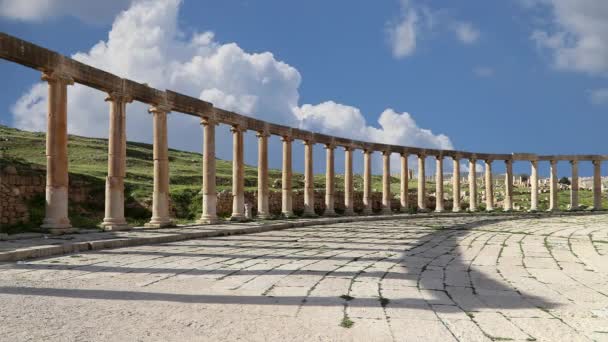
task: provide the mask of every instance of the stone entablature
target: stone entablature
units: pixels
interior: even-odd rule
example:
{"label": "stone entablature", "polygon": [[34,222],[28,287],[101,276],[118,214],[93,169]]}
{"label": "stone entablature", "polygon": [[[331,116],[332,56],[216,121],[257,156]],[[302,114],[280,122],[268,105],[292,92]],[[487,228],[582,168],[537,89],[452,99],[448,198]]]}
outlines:
{"label": "stone entablature", "polygon": [[[283,146],[282,214],[288,217],[293,215],[293,190],[290,185],[292,176],[292,141],[297,140],[305,141],[308,147],[317,144],[326,145],[326,172],[325,215],[333,215],[336,202],[335,192],[334,151],[337,147],[346,148],[345,169],[346,197],[343,201],[348,215],[353,213],[352,150],[361,150],[364,154],[364,188],[362,201],[366,214],[371,210],[371,153],[382,153],[382,213],[390,213],[392,205],[390,182],[390,156],[394,153],[402,155],[402,179],[407,178],[407,156],[418,155],[418,175],[417,208],[426,212],[425,158],[435,158],[440,166],[447,157],[453,159],[453,197],[457,202],[453,211],[460,211],[460,160],[468,160],[469,166],[468,180],[470,201],[468,210],[477,211],[477,162],[485,161],[486,190],[487,209],[492,210],[492,162],[504,161],[506,167],[503,211],[513,210],[513,161],[529,161],[532,169],[530,210],[536,210],[538,198],[538,161],[549,161],[551,166],[550,191],[550,210],[557,210],[557,160],[571,161],[572,169],[571,209],[578,208],[578,163],[590,160],[594,166],[593,188],[595,209],[601,209],[601,162],[608,159],[608,155],[537,155],[528,153],[494,154],[400,146],[354,140],[322,134],[267,122],[215,107],[211,103],[169,90],[159,90],[134,81],[122,78],[4,33],[0,33],[0,57],[41,71],[49,87],[47,147],[46,214],[43,227],[61,233],[71,229],[68,216],[67,127],[67,87],[76,82],[108,93],[111,102],[108,168],[109,172],[106,184],[106,214],[103,225],[106,229],[128,229],[124,219],[124,190],[125,120],[126,102],[137,101],[150,105],[154,127],[154,185],[151,227],[165,227],[173,224],[169,211],[169,171],[166,116],[171,111],[200,117],[204,127],[203,154],[203,214],[198,223],[214,223],[217,219],[217,193],[215,189],[215,124],[224,124],[232,127],[233,137],[233,221],[246,219],[244,191],[243,133],[248,130],[258,132],[259,139],[258,158],[260,194],[259,204],[264,216],[268,201],[267,162],[267,136],[272,135],[282,136]],[[308,161],[305,174],[307,189],[312,188],[312,148],[307,148],[305,157]],[[436,193],[443,197],[443,175],[440,168],[436,174]],[[308,215],[312,215],[311,208],[315,207],[315,196],[309,193],[305,198]],[[407,193],[407,183],[402,180],[400,193]],[[436,211],[444,211],[443,203],[438,203]]]}

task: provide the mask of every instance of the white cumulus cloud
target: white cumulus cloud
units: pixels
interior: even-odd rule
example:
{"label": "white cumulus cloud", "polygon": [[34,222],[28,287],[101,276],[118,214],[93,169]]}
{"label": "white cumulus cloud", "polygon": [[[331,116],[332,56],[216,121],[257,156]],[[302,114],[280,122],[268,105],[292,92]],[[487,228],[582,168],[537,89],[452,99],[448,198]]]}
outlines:
{"label": "white cumulus cloud", "polygon": [[0,0],[0,16],[16,20],[39,22],[53,17],[68,16],[76,17],[84,22],[102,23],[112,19],[117,13],[128,8],[132,0],[111,0],[97,1],[75,0]]}
{"label": "white cumulus cloud", "polygon": [[608,71],[608,1],[604,0],[529,0],[525,3],[527,8],[538,8],[550,12],[552,19],[550,23],[534,31],[531,36],[538,46],[549,51],[551,54],[553,65],[560,70],[564,70],[606,75]]}
{"label": "white cumulus cloud", "polygon": [[395,22],[389,23],[387,29],[388,37],[392,50],[393,56],[396,58],[403,58],[412,55],[416,48],[416,43],[419,20],[419,15],[417,10],[406,0],[401,0],[401,18]]}
{"label": "white cumulus cloud", "polygon": [[[359,109],[329,101],[319,104],[299,104],[300,73],[293,67],[275,58],[271,52],[253,53],[244,51],[235,43],[219,43],[211,31],[186,35],[179,30],[177,20],[181,0],[138,0],[130,8],[117,16],[106,39],[95,44],[89,51],[73,54],[73,58],[123,77],[147,83],[158,89],[169,89],[210,101],[216,106],[277,123],[297,126],[351,138],[398,144],[444,148],[452,148],[449,138],[418,127],[410,115],[388,109],[380,115],[376,127],[368,124]],[[104,102],[105,93],[75,84],[68,89],[68,130],[73,134],[101,137],[108,137],[108,104]],[[45,131],[47,88],[45,83],[37,83],[21,97],[12,108],[14,125],[22,129]],[[197,151],[201,150],[201,129],[196,118],[186,115],[171,114],[168,119],[170,147]],[[152,142],[152,122],[144,104],[134,103],[127,106],[127,135],[129,140]],[[218,144],[218,157],[231,159],[231,144]],[[224,126],[218,133],[218,140],[230,141]],[[246,161],[256,161],[255,153],[246,153]],[[280,159],[280,153],[271,153],[271,161]],[[256,146],[251,140],[247,146]]]}

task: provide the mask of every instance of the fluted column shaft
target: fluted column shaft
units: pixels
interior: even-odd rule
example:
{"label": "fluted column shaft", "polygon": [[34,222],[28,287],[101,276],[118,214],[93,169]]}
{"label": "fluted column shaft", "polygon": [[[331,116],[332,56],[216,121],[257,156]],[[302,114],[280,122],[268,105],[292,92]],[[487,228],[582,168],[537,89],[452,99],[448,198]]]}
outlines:
{"label": "fluted column shaft", "polygon": [[304,216],[315,216],[314,205],[314,182],[313,165],[314,161],[313,156],[313,152],[314,142],[310,141],[304,141],[305,149],[305,170],[304,177],[305,175],[304,208]]}
{"label": "fluted column shaft", "polygon": [[490,211],[494,210],[493,203],[494,205],[493,185],[492,162],[492,160],[485,160],[485,182],[486,204],[486,211]]}
{"label": "fluted column shaft", "polygon": [[363,193],[363,206],[364,204],[363,214],[370,215],[372,214],[372,201],[371,197],[372,169],[371,161],[373,152],[369,150],[364,150],[364,160]]}
{"label": "fluted column shaft", "polygon": [[557,180],[557,160],[550,160],[550,189],[549,206],[549,210],[552,211],[558,210],[557,193],[558,189],[557,188],[558,185]]}
{"label": "fluted column shaft", "polygon": [[196,223],[203,224],[210,224],[218,222],[217,211],[216,173],[215,133],[215,127],[217,124],[214,120],[207,118],[201,118],[201,124],[203,127],[203,164],[202,171],[203,175],[202,184],[202,213],[200,218]]}
{"label": "fluted column shaft", "polygon": [[335,198],[334,194],[335,190],[335,181],[334,158],[334,152],[335,146],[330,145],[326,145],[326,190],[325,199],[326,209],[323,216],[335,216],[335,210],[334,206],[335,202]]}
{"label": "fluted column shaft", "polygon": [[469,159],[469,173],[468,177],[469,183],[469,211],[477,211],[477,183],[476,178],[477,180],[476,169],[476,159]]}
{"label": "fluted column shaft", "polygon": [[269,134],[265,132],[257,132],[258,142],[258,183],[257,214],[258,218],[263,219],[270,218],[269,207],[269,191],[268,168],[268,140]]}
{"label": "fluted column shaft", "polygon": [[110,121],[108,145],[108,174],[106,178],[105,197],[105,215],[101,226],[106,230],[126,230],[130,228],[125,219],[124,214],[124,180],[126,169],[126,104],[132,100],[124,94],[112,93],[106,99],[110,104]]}
{"label": "fluted column shaft", "polygon": [[532,160],[531,163],[531,174],[530,178],[531,184],[531,198],[530,211],[537,211],[538,209],[538,161],[536,160]]}
{"label": "fluted column shaft", "polygon": [[419,210],[424,211],[427,209],[426,204],[426,182],[425,163],[426,155],[420,154],[418,157],[418,173],[417,180],[418,184],[417,195],[417,205]]}
{"label": "fluted column shaft", "polygon": [[239,221],[245,219],[244,211],[244,136],[244,130],[236,125],[232,127],[231,131],[233,135],[233,157],[232,180],[232,186],[233,206],[231,220]]}
{"label": "fluted column shaft", "polygon": [[390,151],[382,151],[383,160],[383,164],[382,187],[382,214],[391,214],[391,201],[390,178]]}
{"label": "fluted column shaft", "polygon": [[44,73],[41,79],[48,82],[48,105],[46,143],[46,160],[47,164],[46,183],[46,194],[45,217],[41,227],[55,233],[61,233],[69,231],[71,226],[68,216],[68,155],[67,148],[68,144],[67,123],[67,86],[73,84],[73,80],[69,76],[54,72]]}
{"label": "fluted column shaft", "polygon": [[283,159],[282,176],[282,215],[286,217],[293,217],[294,215],[292,209],[292,199],[293,195],[292,186],[292,144],[293,138],[285,136],[282,138],[283,146]]}
{"label": "fluted column shaft", "polygon": [[406,210],[409,208],[408,197],[409,180],[408,169],[408,154],[402,153],[400,157],[401,166],[400,183],[400,202],[402,210]]}
{"label": "fluted column shaft", "polygon": [[506,160],[505,163],[506,167],[505,182],[505,196],[503,206],[504,211],[509,211],[513,210],[513,179],[512,160]]}
{"label": "fluted column shaft", "polygon": [[596,210],[602,210],[602,197],[601,166],[601,160],[594,160],[593,163],[594,168],[593,189],[593,196],[594,200],[593,209]]}
{"label": "fluted column shaft", "polygon": [[443,179],[443,157],[437,156],[436,159],[436,205],[435,212],[444,212],[444,202]]}
{"label": "fluted column shaft", "polygon": [[453,207],[452,212],[460,212],[460,161],[459,157],[453,157],[453,176],[452,180],[453,194]]}
{"label": "fluted column shaft", "polygon": [[345,147],[345,157],[344,192],[344,200],[345,208],[344,215],[354,215],[354,200],[353,177],[353,149],[349,147]]}
{"label": "fluted column shaft", "polygon": [[154,172],[153,205],[152,203],[152,217],[150,221],[146,226],[156,228],[166,227],[173,225],[172,221],[169,214],[169,176],[168,153],[167,118],[170,108],[160,105],[149,108],[149,111],[153,116],[154,141],[153,146]]}

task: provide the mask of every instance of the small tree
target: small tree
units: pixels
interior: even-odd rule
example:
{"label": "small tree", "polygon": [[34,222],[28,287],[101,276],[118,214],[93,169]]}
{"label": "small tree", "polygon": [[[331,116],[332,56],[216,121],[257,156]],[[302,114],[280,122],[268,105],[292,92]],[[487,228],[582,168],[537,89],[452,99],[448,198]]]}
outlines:
{"label": "small tree", "polygon": [[570,180],[566,177],[561,177],[563,178],[559,179],[558,183],[566,185],[571,185],[571,184]]}

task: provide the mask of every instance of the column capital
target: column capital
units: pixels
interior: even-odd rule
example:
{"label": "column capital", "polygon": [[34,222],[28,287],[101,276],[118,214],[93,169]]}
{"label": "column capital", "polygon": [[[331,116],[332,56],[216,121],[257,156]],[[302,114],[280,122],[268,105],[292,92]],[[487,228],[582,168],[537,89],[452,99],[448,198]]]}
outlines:
{"label": "column capital", "polygon": [[329,149],[327,150],[331,149],[332,150],[336,148],[336,145],[332,143],[326,143],[325,145],[325,149]]}
{"label": "column capital", "polygon": [[293,142],[294,140],[294,138],[290,136],[286,135],[282,136],[281,137],[281,141],[286,142]]}
{"label": "column capital", "polygon": [[414,154],[419,158],[426,158],[426,156],[427,156],[425,152],[419,152]]}
{"label": "column capital", "polygon": [[389,150],[383,150],[385,151],[381,151],[381,152],[383,156],[385,155],[389,155],[389,157],[392,152]]}
{"label": "column capital", "polygon": [[230,131],[233,133],[240,132],[244,132],[248,130],[244,128],[240,125],[236,124],[234,125],[232,125]]}
{"label": "column capital", "polygon": [[301,142],[305,145],[313,145],[317,143],[312,139],[306,139]]}
{"label": "column capital", "polygon": [[508,165],[513,163],[513,160],[511,159],[507,159],[504,161],[506,162],[504,163]]}
{"label": "column capital", "polygon": [[441,155],[435,155],[435,158],[437,161],[442,160],[445,158]]}
{"label": "column capital", "polygon": [[201,117],[200,122],[200,124],[204,126],[211,125],[218,125],[218,123],[215,119],[208,117]]}
{"label": "column capital", "polygon": [[487,164],[492,164],[494,160],[492,159],[491,159],[487,158],[489,159],[484,159],[484,162]]}
{"label": "column capital", "polygon": [[67,84],[68,85],[73,85],[74,83],[74,79],[67,73],[57,70],[53,70],[51,71],[47,71],[43,72],[41,78],[43,81],[52,82],[62,82]]}
{"label": "column capital", "polygon": [[468,161],[472,163],[476,163],[477,159],[476,157],[470,157],[469,156]]}
{"label": "column capital", "polygon": [[458,161],[462,159],[462,155],[458,153],[456,153],[451,156],[453,160],[457,160]]}
{"label": "column capital", "polygon": [[269,132],[265,131],[257,131],[256,133],[256,137],[261,138],[265,137],[269,137],[272,135]]}
{"label": "column capital", "polygon": [[601,160],[594,159],[596,160],[592,160],[592,163],[594,166],[601,165],[602,160],[601,162]]}
{"label": "column capital", "polygon": [[149,113],[154,114],[162,113],[167,114],[170,112],[171,112],[171,108],[169,105],[165,104],[159,104],[155,105],[152,105],[148,110]]}
{"label": "column capital", "polygon": [[372,149],[362,149],[363,154],[368,154],[370,155],[374,153],[374,150]]}
{"label": "column capital", "polygon": [[406,151],[403,151],[399,153],[402,157],[409,157],[410,153]]}
{"label": "column capital", "polygon": [[351,146],[341,146],[343,147],[345,151],[352,151],[356,149],[355,147]]}
{"label": "column capital", "polygon": [[571,165],[576,165],[578,164],[578,160],[574,159],[569,161]]}
{"label": "column capital", "polygon": [[121,92],[117,92],[115,91],[113,92],[109,92],[107,98],[106,96],[105,101],[110,102],[120,102],[129,103],[133,101],[133,98],[129,94]]}
{"label": "column capital", "polygon": [[550,160],[550,164],[551,166],[555,166],[557,164],[557,160]]}

